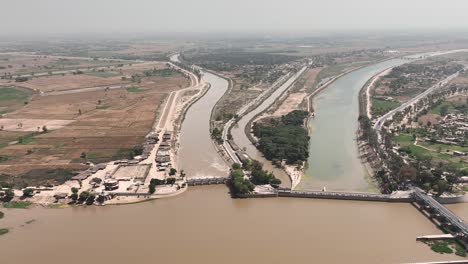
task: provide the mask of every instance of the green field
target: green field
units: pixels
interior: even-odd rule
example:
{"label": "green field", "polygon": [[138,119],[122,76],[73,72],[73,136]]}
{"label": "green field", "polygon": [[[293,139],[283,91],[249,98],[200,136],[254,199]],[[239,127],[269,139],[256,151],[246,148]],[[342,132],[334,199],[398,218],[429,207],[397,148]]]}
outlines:
{"label": "green field", "polygon": [[92,76],[105,78],[112,77],[119,75],[117,72],[112,71],[108,71],[102,72],[97,71],[93,72],[87,72],[86,75],[88,75]]}
{"label": "green field", "polygon": [[468,147],[455,146],[455,145],[440,144],[427,142],[422,142],[418,144],[431,149],[432,149],[435,151],[439,150],[440,147],[441,152],[446,152],[447,150],[451,151],[455,151],[468,152]]}
{"label": "green field", "polygon": [[141,87],[130,87],[126,89],[128,92],[136,93],[145,91],[146,90],[139,88]]}
{"label": "green field", "polygon": [[3,203],[3,207],[6,208],[20,209],[24,209],[28,208],[31,204],[30,202],[23,202],[19,201],[17,202],[7,202]]}
{"label": "green field", "polygon": [[14,109],[10,108],[16,105],[22,105],[26,102],[27,102],[29,97],[31,96],[32,92],[28,91],[28,90],[9,86],[7,87],[3,86],[5,87],[0,87],[0,107],[5,108],[1,110],[4,113],[14,110]]}
{"label": "green field", "polygon": [[431,113],[434,114],[442,115],[442,109],[445,108],[447,109],[447,112],[445,113],[452,113],[456,112],[456,110],[454,106],[451,102],[444,101],[443,103],[439,104],[435,107],[431,109]]}
{"label": "green field", "polygon": [[412,145],[414,141],[414,139],[412,135],[408,133],[401,133],[397,136],[394,136],[393,140],[397,142],[400,146],[405,146]]}
{"label": "green field", "polygon": [[373,98],[372,97],[371,102],[372,102],[371,109],[373,115],[382,115],[400,106],[400,103],[396,101],[390,101]]}

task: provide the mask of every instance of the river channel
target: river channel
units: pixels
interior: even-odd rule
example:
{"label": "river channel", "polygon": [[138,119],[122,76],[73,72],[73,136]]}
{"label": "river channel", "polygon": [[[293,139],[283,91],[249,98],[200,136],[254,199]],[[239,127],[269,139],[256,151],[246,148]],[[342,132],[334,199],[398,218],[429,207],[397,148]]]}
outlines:
{"label": "river channel", "polygon": [[229,168],[222,158],[217,152],[214,146],[209,132],[210,128],[210,120],[211,112],[217,101],[221,98],[228,88],[228,81],[213,74],[205,72],[202,77],[204,81],[212,85],[205,95],[188,109],[186,116],[181,128],[179,158],[180,164],[180,168],[185,170],[187,177],[222,177],[227,176]]}
{"label": "river channel", "polygon": [[[117,264],[140,263],[344,263],[393,263],[461,259],[453,255],[442,255],[432,252],[426,245],[415,241],[416,236],[441,233],[437,228],[410,204],[323,200],[292,198],[231,199],[226,186],[209,186],[205,187],[192,187],[186,192],[178,196],[131,205],[78,207],[63,209],[50,209],[35,207],[26,210],[18,209],[2,209],[6,217],[0,220],[0,227],[10,228],[10,233],[0,237],[0,258],[3,263],[27,264],[34,263],[110,263]],[[202,133],[190,140],[189,135],[182,135],[181,141],[194,140],[191,147],[183,146],[180,155],[188,155],[180,161],[185,170],[196,175],[203,173],[216,174],[225,170],[218,168],[216,159],[202,157],[201,152],[211,152],[212,145],[205,142],[207,131],[199,132],[198,127],[205,126],[213,101],[201,99],[191,109],[194,115],[187,114],[182,133]],[[456,212],[466,212],[466,204],[449,207]],[[205,75],[213,84],[222,80],[215,76]],[[212,86],[210,91],[217,92],[222,90]],[[195,120],[191,123],[189,118],[201,118]]]}
{"label": "river channel", "polygon": [[372,76],[388,68],[403,64],[409,60],[393,59],[365,67],[345,75],[337,80],[314,98],[313,105],[316,112],[316,117],[310,120],[309,126],[312,132],[309,144],[309,158],[305,176],[299,185],[297,189],[321,189],[325,186],[327,190],[343,190],[368,191],[370,187],[366,179],[366,173],[359,156],[356,140],[356,132],[358,127],[359,105],[359,91]]}

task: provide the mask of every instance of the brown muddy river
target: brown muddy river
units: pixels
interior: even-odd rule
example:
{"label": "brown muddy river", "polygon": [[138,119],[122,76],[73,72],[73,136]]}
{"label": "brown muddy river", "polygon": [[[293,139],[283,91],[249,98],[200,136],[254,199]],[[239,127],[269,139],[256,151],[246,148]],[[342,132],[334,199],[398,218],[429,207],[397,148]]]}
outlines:
{"label": "brown muddy river", "polygon": [[[132,205],[59,209],[34,208],[26,210],[16,209],[5,210],[6,217],[0,221],[1,226],[12,227],[11,233],[0,237],[0,252],[2,263],[100,263],[262,263],[398,263],[418,261],[462,259],[453,255],[441,255],[433,252],[425,245],[414,240],[417,235],[440,233],[435,226],[409,204],[378,203],[287,198],[253,199],[231,199],[224,186],[195,187],[180,196]],[[467,212],[466,203],[462,209],[460,205],[454,205]],[[28,220],[36,220],[32,223],[24,224]]]}

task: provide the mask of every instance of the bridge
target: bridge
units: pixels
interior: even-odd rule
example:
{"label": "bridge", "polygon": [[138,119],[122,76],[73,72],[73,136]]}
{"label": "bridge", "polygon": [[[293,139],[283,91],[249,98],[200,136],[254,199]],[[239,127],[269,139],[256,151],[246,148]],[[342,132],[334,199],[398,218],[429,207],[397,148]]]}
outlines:
{"label": "bridge", "polygon": [[411,195],[415,202],[421,207],[418,208],[422,211],[425,211],[429,214],[428,217],[436,219],[438,223],[448,231],[462,242],[466,248],[468,244],[468,225],[460,218],[444,206],[439,203],[432,197],[426,194],[419,188],[414,188]]}
{"label": "bridge", "polygon": [[222,184],[226,184],[229,179],[229,177],[210,177],[208,178],[188,178],[186,182],[189,186],[209,185]]}
{"label": "bridge", "polygon": [[310,198],[329,199],[352,200],[371,201],[394,202],[410,202],[412,197],[406,196],[399,196],[384,194],[373,193],[355,192],[346,192],[324,191],[296,191],[289,189],[284,188],[280,188],[278,191],[278,197],[287,197]]}

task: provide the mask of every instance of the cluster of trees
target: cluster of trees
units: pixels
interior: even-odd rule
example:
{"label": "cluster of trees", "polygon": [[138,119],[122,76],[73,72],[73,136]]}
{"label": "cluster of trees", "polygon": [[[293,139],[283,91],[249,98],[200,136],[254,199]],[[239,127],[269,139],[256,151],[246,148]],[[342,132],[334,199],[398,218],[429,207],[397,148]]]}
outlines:
{"label": "cluster of trees", "polygon": [[178,73],[176,70],[169,68],[171,69],[159,69],[153,68],[152,70],[148,70],[143,72],[143,74],[147,77],[156,76],[160,76],[165,77],[174,75]]}
{"label": "cluster of trees", "polygon": [[275,177],[273,173],[263,170],[263,166],[259,161],[253,160],[247,163],[244,163],[244,167],[245,169],[250,171],[251,172],[251,176],[250,180],[253,184],[258,185],[262,185],[269,184],[275,187],[279,187],[280,183],[281,185],[281,180]]}
{"label": "cluster of trees", "polygon": [[296,110],[282,117],[281,120],[272,119],[269,123],[264,124],[256,123],[254,126],[254,135],[260,139],[258,145],[259,150],[264,154],[267,159],[274,161],[280,161],[285,160],[289,164],[295,164],[307,160],[309,154],[308,151],[308,146],[309,138],[307,130],[302,125],[308,113],[304,111]]}
{"label": "cluster of trees", "polygon": [[205,52],[199,52],[191,54],[183,53],[182,58],[195,64],[215,70],[225,70],[229,71],[237,68],[241,66],[256,65],[277,65],[287,63],[296,60],[297,57],[285,55],[271,54],[263,52],[248,52],[237,50],[227,49],[221,50]]}
{"label": "cluster of trees", "polygon": [[[4,202],[5,201],[9,201],[14,198],[14,193],[12,189],[13,188],[13,184],[4,182],[0,182],[0,198],[2,198]],[[1,190],[4,188],[6,188],[6,190]]]}
{"label": "cluster of trees", "polygon": [[232,167],[232,169],[230,175],[230,179],[231,177],[230,183],[231,191],[234,196],[236,195],[243,194],[247,194],[253,191],[255,187],[253,183],[251,183],[248,179],[244,178],[244,174],[242,169],[239,164],[235,163]]}
{"label": "cluster of trees", "polygon": [[223,144],[222,133],[222,129],[214,128],[211,132],[211,137],[219,144]]}
{"label": "cluster of trees", "polygon": [[176,178],[171,177],[164,180],[162,180],[154,178],[150,180],[149,189],[149,193],[153,194],[156,190],[156,186],[160,185],[171,184],[171,185],[175,184],[176,180]]}

